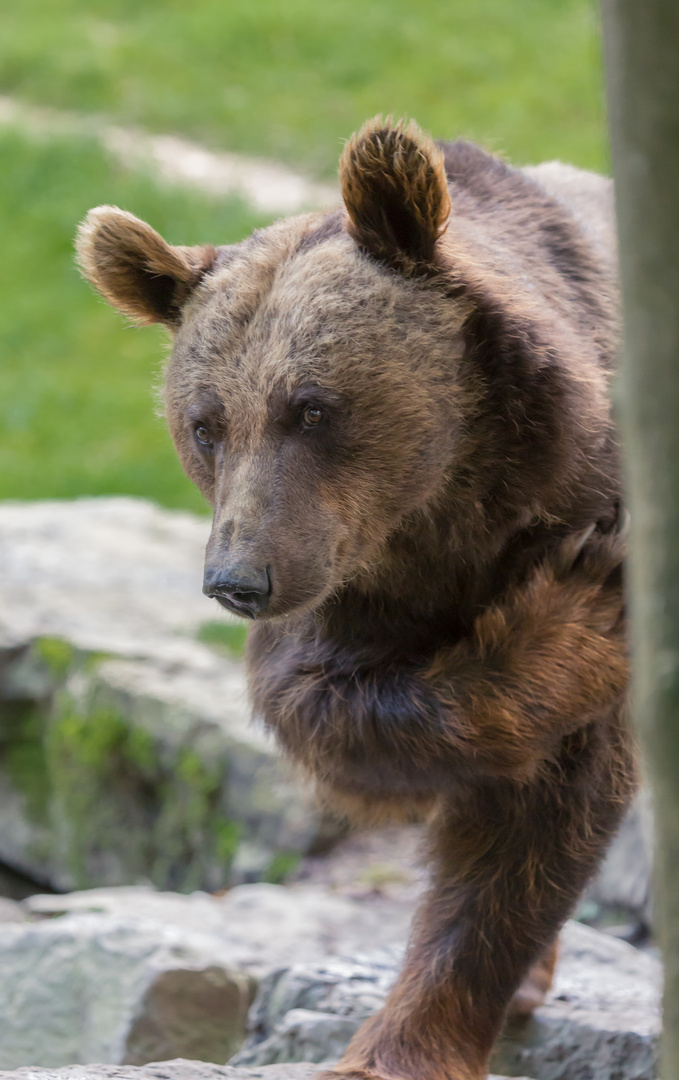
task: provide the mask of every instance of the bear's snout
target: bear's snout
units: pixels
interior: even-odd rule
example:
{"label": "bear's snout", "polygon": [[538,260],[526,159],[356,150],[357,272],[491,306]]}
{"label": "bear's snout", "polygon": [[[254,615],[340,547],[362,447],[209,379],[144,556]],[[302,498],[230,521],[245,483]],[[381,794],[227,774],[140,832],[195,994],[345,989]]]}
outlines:
{"label": "bear's snout", "polygon": [[272,591],[271,572],[269,567],[261,568],[240,563],[215,566],[207,565],[205,569],[203,591],[208,597],[216,599],[221,605],[239,616],[254,619],[264,611],[268,606]]}

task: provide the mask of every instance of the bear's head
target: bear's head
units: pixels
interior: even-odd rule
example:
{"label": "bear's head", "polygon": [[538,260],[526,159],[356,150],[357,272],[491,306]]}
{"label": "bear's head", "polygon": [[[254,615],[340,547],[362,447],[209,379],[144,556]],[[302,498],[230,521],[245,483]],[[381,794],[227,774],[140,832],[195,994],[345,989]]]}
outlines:
{"label": "bear's head", "polygon": [[[514,299],[521,276],[512,262],[493,272],[494,229],[483,253],[468,225],[474,213],[449,221],[450,200],[443,154],[417,127],[374,120],[347,143],[339,166],[344,208],[325,214],[307,214],[281,221],[232,246],[172,247],[138,218],[110,206],[93,210],[80,228],[78,254],[82,271],[107,300],[137,321],[162,323],[173,333],[174,345],[166,375],[165,402],[168,425],[186,472],[215,508],[206,559],[204,591],[235,613],[251,618],[276,618],[314,610],[351,580],[355,588],[400,571],[399,589],[440,591],[447,574],[417,565],[413,522],[460,532],[451,547],[467,546],[458,563],[470,565],[481,542],[501,548],[503,531],[526,524],[540,514],[541,483],[552,485],[556,463],[575,460],[562,446],[561,390],[543,388],[553,340],[526,366],[522,353],[537,349],[524,296]],[[501,186],[508,167],[464,144],[461,152],[481,155],[480,173]],[[519,312],[497,338],[500,314],[513,303]],[[472,338],[479,362],[468,363]],[[489,505],[497,508],[495,523],[486,515]]]}
{"label": "bear's head", "polygon": [[437,280],[435,251],[450,209],[442,153],[416,127],[372,122],[346,145],[340,169],[345,210],[299,216],[271,225],[234,247],[170,247],[149,225],[113,207],[92,210],[78,233],[78,256],[84,274],[112,305],[139,321],[162,323],[173,332],[174,345],[166,376],[165,399],[168,424],[186,472],[214,506],[214,522],[206,556],[205,591],[240,616],[272,617],[315,608],[347,579],[369,567],[401,520],[428,505],[442,486],[460,436],[453,417],[468,414],[454,376],[465,310]]}

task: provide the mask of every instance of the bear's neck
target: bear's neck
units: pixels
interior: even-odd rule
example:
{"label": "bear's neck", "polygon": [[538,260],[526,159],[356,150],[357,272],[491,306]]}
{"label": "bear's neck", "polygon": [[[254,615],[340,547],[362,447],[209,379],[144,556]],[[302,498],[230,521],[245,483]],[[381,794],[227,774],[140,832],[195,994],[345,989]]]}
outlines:
{"label": "bear's neck", "polygon": [[582,493],[576,494],[571,513],[562,518],[549,517],[537,523],[523,520],[518,509],[512,514],[506,505],[499,514],[467,514],[463,533],[456,525],[450,507],[441,507],[439,513],[412,519],[390,537],[377,564],[345,586],[314,615],[315,634],[362,652],[376,660],[415,657],[459,640],[470,633],[477,615],[519,581],[569,533],[599,522],[608,528],[617,514],[617,501],[607,496],[598,506],[582,505]]}
{"label": "bear's neck", "polygon": [[[323,636],[344,644],[374,648],[389,655],[411,654],[457,640],[468,633],[475,617],[498,591],[498,567],[502,567],[502,581],[506,578],[502,548],[508,548],[509,523],[493,532],[468,520],[465,539],[450,523],[450,512],[442,512],[411,519],[388,539],[378,561],[340,590],[314,617]],[[531,537],[531,543],[543,543],[542,537]]]}

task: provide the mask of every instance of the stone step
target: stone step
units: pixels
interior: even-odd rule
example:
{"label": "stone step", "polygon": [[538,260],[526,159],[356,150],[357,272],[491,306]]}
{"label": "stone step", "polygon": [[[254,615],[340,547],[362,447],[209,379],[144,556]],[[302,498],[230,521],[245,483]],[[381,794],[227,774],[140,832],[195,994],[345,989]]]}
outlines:
{"label": "stone step", "polygon": [[[301,1063],[274,1065],[253,1068],[222,1066],[198,1061],[176,1060],[150,1064],[141,1067],[96,1065],[71,1066],[53,1070],[34,1068],[24,1068],[9,1072],[0,1070],[0,1080],[313,1080],[320,1066]],[[498,1076],[489,1076],[487,1080],[507,1080]]]}

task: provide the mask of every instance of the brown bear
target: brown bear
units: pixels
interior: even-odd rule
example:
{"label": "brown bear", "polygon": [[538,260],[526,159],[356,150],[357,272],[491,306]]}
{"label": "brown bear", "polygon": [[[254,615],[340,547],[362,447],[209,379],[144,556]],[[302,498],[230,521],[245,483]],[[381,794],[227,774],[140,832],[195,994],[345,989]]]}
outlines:
{"label": "brown bear", "polygon": [[635,781],[624,712],[627,671],[621,572],[623,537],[617,448],[608,395],[617,328],[609,183],[558,164],[518,170],[466,142],[436,145],[415,127],[377,119],[349,141],[341,159],[342,210],[285,219],[231,247],[171,247],[145,223],[113,207],[94,209],[81,228],[77,251],[85,275],[108,300],[136,320],[164,323],[175,335],[165,388],[167,421],[185,470],[215,507],[203,589],[227,608],[254,621],[247,648],[254,710],[336,806],[360,817],[422,812],[429,822],[431,884],[414,924],[402,973],[383,1010],[364,1025],[330,1076],[366,1080],[477,1080],[484,1075],[492,1045],[509,1011],[530,1011],[550,983],[558,933],[619,821]]}

